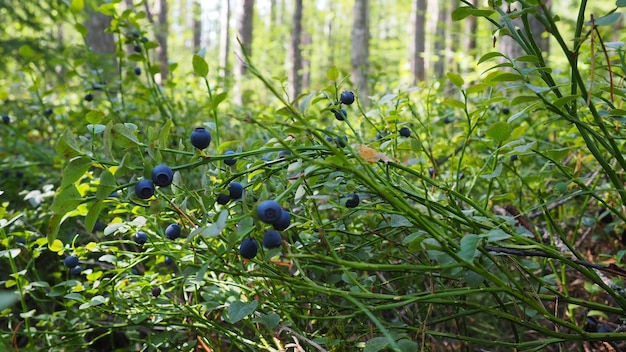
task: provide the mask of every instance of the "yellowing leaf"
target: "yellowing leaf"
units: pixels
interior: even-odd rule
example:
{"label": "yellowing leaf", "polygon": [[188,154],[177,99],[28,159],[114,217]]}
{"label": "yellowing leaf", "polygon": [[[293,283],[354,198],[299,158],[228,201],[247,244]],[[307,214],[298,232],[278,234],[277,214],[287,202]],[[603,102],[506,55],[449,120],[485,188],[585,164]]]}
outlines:
{"label": "yellowing leaf", "polygon": [[55,239],[53,242],[48,244],[48,246],[51,251],[58,252],[62,252],[64,246],[62,241],[58,239]]}

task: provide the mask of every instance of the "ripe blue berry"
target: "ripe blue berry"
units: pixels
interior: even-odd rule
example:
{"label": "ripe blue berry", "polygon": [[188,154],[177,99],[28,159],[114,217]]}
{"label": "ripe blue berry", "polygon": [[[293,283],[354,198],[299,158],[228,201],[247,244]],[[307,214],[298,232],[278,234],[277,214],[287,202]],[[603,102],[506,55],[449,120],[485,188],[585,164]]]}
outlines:
{"label": "ripe blue berry", "polygon": [[5,115],[2,116],[3,121],[5,124],[9,124],[11,121],[11,120],[10,116],[5,114]]}
{"label": "ripe blue berry", "polygon": [[138,181],[135,186],[135,193],[139,198],[144,199],[148,199],[154,195],[155,188],[153,182],[150,180],[144,179],[139,181]]}
{"label": "ripe blue berry", "polygon": [[399,131],[400,136],[407,138],[410,137],[411,133],[411,130],[407,127],[402,127]]}
{"label": "ripe blue berry", "polygon": [[231,182],[228,187],[229,195],[230,199],[238,199],[242,197],[243,193],[243,186],[238,182]]}
{"label": "ripe blue berry", "polygon": [[76,256],[69,256],[64,259],[64,265],[69,268],[71,269],[75,267],[79,264],[79,258]]}
{"label": "ripe blue berry", "polygon": [[502,110],[502,113],[506,115],[508,115],[510,113],[510,109],[506,107],[505,106]]}
{"label": "ripe blue berry", "polygon": [[80,265],[77,265],[70,269],[70,275],[73,276],[77,276],[81,274],[82,273],[82,269]]}
{"label": "ripe blue berry", "polygon": [[277,221],[272,224],[275,230],[282,231],[286,229],[290,226],[291,219],[291,215],[288,210],[283,209],[283,210],[280,217]]}
{"label": "ripe blue berry", "polygon": [[134,240],[138,245],[142,245],[146,243],[148,239],[147,235],[145,232],[139,231],[134,236]]}
{"label": "ripe blue berry", "polygon": [[168,226],[165,231],[165,234],[168,239],[173,240],[179,238],[181,233],[181,229],[179,225],[175,223],[169,225]]}
{"label": "ripe blue berry", "polygon": [[434,178],[435,174],[435,172],[434,168],[430,167],[429,166],[428,172],[430,177],[433,178]]}
{"label": "ripe blue berry", "polygon": [[158,287],[154,287],[151,292],[152,296],[154,297],[158,297],[161,293],[161,289]]}
{"label": "ripe blue berry", "polygon": [[358,195],[356,194],[350,194],[349,196],[350,198],[346,201],[345,206],[348,208],[354,208],[358,206],[360,201],[360,199]]}
{"label": "ripe blue berry", "polygon": [[51,108],[47,108],[44,113],[47,116],[49,116],[53,114],[53,109]]}
{"label": "ripe blue berry", "polygon": [[246,238],[248,239],[244,239],[240,245],[239,250],[241,256],[246,259],[251,259],[255,257],[258,251],[258,244],[256,240],[252,238]]}
{"label": "ripe blue berry", "polygon": [[271,224],[279,220],[281,216],[283,211],[279,203],[273,200],[267,200],[260,203],[257,208],[257,214],[260,220],[266,223]]}
{"label": "ripe blue berry", "polygon": [[153,183],[158,186],[163,187],[168,186],[172,183],[173,179],[173,173],[172,169],[168,166],[164,164],[161,164],[154,167],[151,173]]}
{"label": "ripe blue berry", "polygon": [[280,235],[277,231],[273,230],[265,230],[264,236],[262,242],[263,246],[268,249],[280,247],[282,243],[282,239]]}
{"label": "ripe blue berry", "polygon": [[346,120],[347,114],[346,110],[342,109],[331,109],[331,112],[333,112],[336,119],[340,121]]}
{"label": "ripe blue berry", "polygon": [[138,53],[141,53],[142,51],[142,47],[138,45],[135,45],[134,47],[134,51]]}
{"label": "ripe blue berry", "polygon": [[219,193],[217,196],[216,202],[221,205],[225,205],[231,200],[229,196],[223,193]]}
{"label": "ripe blue berry", "polygon": [[203,127],[199,127],[194,129],[194,130],[191,134],[191,142],[194,147],[198,149],[202,150],[208,147],[211,141],[211,134]]}
{"label": "ripe blue berry", "polygon": [[90,102],[93,100],[93,95],[90,93],[89,93],[85,95],[84,98],[85,101]]}
{"label": "ripe blue berry", "polygon": [[[224,163],[229,166],[232,166],[236,164],[236,160],[234,159],[224,159]],[[224,154],[225,155],[231,155],[235,154],[235,152],[231,150],[227,150]]]}
{"label": "ripe blue berry", "polygon": [[135,67],[134,70],[135,75],[139,76],[140,74],[141,76],[141,68],[139,67]]}
{"label": "ripe blue berry", "polygon": [[518,160],[518,155],[516,154],[514,154],[510,156],[510,161],[513,162],[517,160]]}
{"label": "ripe blue berry", "polygon": [[355,100],[355,95],[353,92],[349,91],[345,91],[341,94],[340,99],[341,103],[347,105],[351,105]]}
{"label": "ripe blue berry", "polygon": [[164,263],[165,265],[169,265],[173,264],[173,261],[171,257],[167,256],[164,259]]}

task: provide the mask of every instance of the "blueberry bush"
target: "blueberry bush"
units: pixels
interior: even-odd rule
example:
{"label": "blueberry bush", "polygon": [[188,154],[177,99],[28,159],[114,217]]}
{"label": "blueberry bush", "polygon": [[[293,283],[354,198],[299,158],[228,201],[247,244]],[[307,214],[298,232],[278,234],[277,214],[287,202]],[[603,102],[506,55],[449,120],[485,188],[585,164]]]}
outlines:
{"label": "blueberry bush", "polygon": [[[94,351],[128,350],[153,351],[476,351],[569,351],[625,347],[623,318],[626,301],[620,263],[626,251],[624,161],[624,42],[604,42],[605,29],[620,18],[616,10],[587,22],[586,1],[581,3],[572,41],[564,38],[556,16],[542,2],[525,0],[509,11],[499,6],[479,7],[463,0],[451,16],[458,21],[474,16],[493,25],[495,36],[509,36],[525,51],[522,57],[510,57],[498,51],[486,52],[477,63],[486,70],[473,81],[451,72],[439,89],[395,88],[373,97],[371,106],[362,105],[347,76],[334,66],[327,71],[327,86],[290,100],[269,73],[258,68],[242,48],[246,69],[273,97],[273,101],[237,107],[229,103],[229,92],[210,69],[201,50],[185,64],[194,74],[193,80],[169,80],[163,88],[154,78],[155,66],[146,52],[157,45],[148,40],[134,53],[118,53],[120,77],[84,94],[76,90],[100,80],[99,71],[77,58],[67,59],[68,82],[47,83],[26,65],[21,72],[31,79],[2,106],[0,185],[0,265],[0,346],[3,350]],[[549,59],[539,49],[527,23],[530,16],[541,21],[558,47]],[[111,32],[125,38],[141,28],[132,13],[106,10],[115,16]],[[202,100],[187,99],[187,85],[203,90]],[[57,84],[68,88],[60,93],[53,91]],[[443,94],[447,83],[453,93]]]}

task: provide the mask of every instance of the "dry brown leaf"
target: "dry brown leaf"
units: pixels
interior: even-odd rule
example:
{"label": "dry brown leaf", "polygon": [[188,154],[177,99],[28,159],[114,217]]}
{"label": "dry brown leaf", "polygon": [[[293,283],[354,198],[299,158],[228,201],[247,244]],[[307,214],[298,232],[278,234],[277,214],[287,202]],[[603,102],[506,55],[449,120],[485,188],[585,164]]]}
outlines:
{"label": "dry brown leaf", "polygon": [[381,152],[377,152],[373,149],[365,145],[359,145],[359,156],[365,160],[370,163],[374,163],[380,161],[387,163],[394,161],[390,157],[385,154]]}

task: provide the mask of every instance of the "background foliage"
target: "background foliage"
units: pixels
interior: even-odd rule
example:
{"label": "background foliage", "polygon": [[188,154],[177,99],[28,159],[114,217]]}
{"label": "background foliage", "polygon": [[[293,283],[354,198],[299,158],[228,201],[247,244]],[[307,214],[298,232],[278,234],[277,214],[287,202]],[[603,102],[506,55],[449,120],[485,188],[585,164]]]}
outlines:
{"label": "background foliage", "polygon": [[[404,22],[388,19],[404,2],[371,5],[375,28],[390,27],[373,38],[370,105],[358,93],[355,104],[340,104],[342,92],[354,89],[348,61],[342,59],[349,37],[340,18],[350,8],[345,1],[320,9],[304,23],[311,32],[311,82],[300,97],[287,97],[278,37],[287,26],[257,26],[250,56],[244,48],[236,48],[248,76],[243,84],[250,92],[243,105],[233,103],[232,81],[215,60],[216,46],[186,52],[180,43],[168,46],[176,61],[167,62],[167,76],[157,51],[164,49],[146,12],[137,4],[70,2],[27,3],[23,8],[4,0],[0,12],[12,15],[8,26],[23,36],[2,32],[0,51],[20,59],[3,61],[2,97],[0,207],[0,284],[0,346],[5,350],[96,351],[127,350],[354,351],[571,350],[623,348],[624,271],[620,266],[624,253],[623,131],[624,63],[623,43],[612,30],[621,22],[621,1],[605,9],[588,9],[585,1],[574,8],[575,17],[537,1],[479,4],[464,0],[445,9],[456,30],[473,17],[487,39],[470,54],[448,64],[445,76],[410,85],[401,59]],[[269,226],[258,219],[256,205],[271,198],[293,216],[278,248],[263,248],[250,261],[240,256],[239,245],[249,237],[260,243]],[[93,47],[87,36],[95,12],[113,18],[106,28],[116,39],[115,61]],[[173,182],[148,199],[137,198],[133,187],[161,163],[173,168]],[[208,149],[194,149],[189,138],[194,128],[205,126],[214,137]],[[550,34],[550,51],[542,51],[528,21],[538,21]],[[221,205],[217,200],[233,181],[244,185],[243,197]],[[325,46],[319,45],[324,15],[337,25]],[[493,49],[493,41],[512,39],[521,52],[513,53]],[[78,256],[81,271],[72,273],[63,263],[68,256]],[[165,228],[174,222],[182,227],[181,238],[169,239]],[[147,234],[146,244],[134,240],[138,231]],[[345,109],[347,119],[336,119],[336,109]],[[360,201],[355,208],[348,202],[356,194]],[[400,129],[409,128],[410,137],[400,136]]]}

